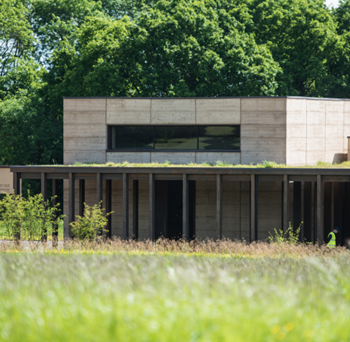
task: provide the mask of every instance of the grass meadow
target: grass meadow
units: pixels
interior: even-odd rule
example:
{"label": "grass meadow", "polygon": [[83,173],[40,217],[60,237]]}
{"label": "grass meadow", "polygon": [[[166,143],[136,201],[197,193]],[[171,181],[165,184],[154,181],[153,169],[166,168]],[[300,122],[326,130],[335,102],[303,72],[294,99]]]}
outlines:
{"label": "grass meadow", "polygon": [[161,241],[157,243],[114,240],[106,243],[99,241],[92,243],[70,242],[61,249],[53,249],[37,243],[17,245],[10,242],[0,244],[0,341],[157,341],[319,341],[350,341],[350,259],[346,248],[330,250],[323,246],[257,243],[249,245],[241,242],[224,241],[218,242],[211,241],[190,243]]}

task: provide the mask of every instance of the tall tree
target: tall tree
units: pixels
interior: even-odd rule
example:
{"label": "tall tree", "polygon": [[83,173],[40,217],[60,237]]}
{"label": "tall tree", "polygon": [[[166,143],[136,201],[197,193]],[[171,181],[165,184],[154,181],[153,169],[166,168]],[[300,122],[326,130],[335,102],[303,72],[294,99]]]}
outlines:
{"label": "tall tree", "polygon": [[332,82],[331,65],[335,60],[340,47],[336,29],[336,25],[331,12],[326,6],[323,0],[243,0],[243,4],[247,6],[248,10],[237,10],[242,5],[242,1],[234,1],[232,5],[232,14],[236,16],[238,20],[244,20],[246,31],[253,33],[258,44],[266,44],[270,50],[275,61],[279,63],[283,71],[277,77],[278,86],[277,95],[327,96],[329,83]]}
{"label": "tall tree", "polygon": [[69,60],[69,70],[59,86],[64,92],[57,90],[60,94],[86,96],[207,96],[273,95],[277,86],[275,79],[279,69],[266,46],[256,44],[253,35],[249,35],[240,30],[240,26],[236,19],[231,18],[231,22],[220,22],[220,17],[215,9],[207,5],[216,5],[215,1],[161,0],[151,7],[145,7],[133,21],[125,17],[118,21],[108,18],[93,18],[82,25],[77,45],[63,48],[55,52],[54,63],[58,69]]}

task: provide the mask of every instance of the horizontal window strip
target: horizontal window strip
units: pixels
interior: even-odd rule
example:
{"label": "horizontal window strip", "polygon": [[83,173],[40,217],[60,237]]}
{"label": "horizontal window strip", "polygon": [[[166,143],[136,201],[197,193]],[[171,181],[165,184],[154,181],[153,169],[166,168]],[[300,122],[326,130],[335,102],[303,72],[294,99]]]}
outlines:
{"label": "horizontal window strip", "polygon": [[240,125],[143,125],[114,125],[108,127],[108,151],[240,151]]}

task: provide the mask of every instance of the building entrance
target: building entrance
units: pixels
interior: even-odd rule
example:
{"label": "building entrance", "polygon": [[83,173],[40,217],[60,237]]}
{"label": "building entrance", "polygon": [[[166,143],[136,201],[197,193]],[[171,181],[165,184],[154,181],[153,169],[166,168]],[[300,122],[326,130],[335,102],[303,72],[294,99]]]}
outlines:
{"label": "building entrance", "polygon": [[[156,238],[164,237],[171,239],[178,239],[182,237],[183,206],[182,181],[155,181],[155,220]],[[189,181],[189,216],[190,236],[194,238],[195,232],[195,181]]]}

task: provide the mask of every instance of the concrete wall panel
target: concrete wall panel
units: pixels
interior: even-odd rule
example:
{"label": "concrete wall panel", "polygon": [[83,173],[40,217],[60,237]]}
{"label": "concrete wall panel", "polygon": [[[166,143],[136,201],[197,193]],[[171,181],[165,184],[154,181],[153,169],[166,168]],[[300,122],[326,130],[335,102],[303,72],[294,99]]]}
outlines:
{"label": "concrete wall panel", "polygon": [[325,139],[326,135],[326,126],[324,125],[308,125],[307,128],[307,136],[309,139],[316,138],[321,138]]}
{"label": "concrete wall panel", "polygon": [[237,152],[197,152],[196,155],[196,163],[200,164],[205,162],[210,163],[214,163],[218,161],[227,162],[231,164],[239,164],[240,162],[240,157],[241,153]]}
{"label": "concrete wall panel", "polygon": [[314,150],[308,150],[306,153],[306,163],[309,165],[315,165],[320,161],[325,161],[326,159],[326,151],[324,150],[318,150],[312,151]]}
{"label": "concrete wall panel", "polygon": [[326,105],[326,101],[317,99],[318,100],[308,99],[307,100],[307,112],[316,112],[325,113]]}
{"label": "concrete wall panel", "polygon": [[315,151],[321,151],[325,152],[326,150],[326,142],[324,137],[320,137],[318,138],[308,138],[307,142],[307,146],[308,152]]}
{"label": "concrete wall panel", "polygon": [[287,137],[287,144],[288,144],[289,139],[300,138],[305,138],[306,140],[307,132],[307,127],[309,126],[302,124],[289,124],[291,125],[287,125],[286,133]]}
{"label": "concrete wall panel", "polygon": [[82,138],[76,138],[66,137],[64,140],[64,149],[66,152],[69,151],[91,151],[92,148],[101,151],[105,150],[107,145],[106,137],[101,137],[103,138],[97,137],[91,137],[90,139]]}
{"label": "concrete wall panel", "polygon": [[286,112],[261,112],[255,111],[257,112],[242,112],[241,120],[241,124],[243,125],[247,125],[252,124],[256,125],[260,124],[265,125],[285,125],[286,121]]}
{"label": "concrete wall panel", "polygon": [[107,124],[151,124],[151,99],[107,99]]}
{"label": "concrete wall panel", "polygon": [[83,112],[105,112],[106,110],[106,99],[75,99],[71,98],[73,99],[64,99],[63,102],[64,108],[64,112],[78,112],[76,111]]}
{"label": "concrete wall panel", "polygon": [[194,152],[180,152],[182,153],[174,152],[151,152],[151,162],[156,162],[163,163],[166,161],[170,161],[171,163],[178,164],[182,164],[195,163],[196,161],[196,153]]}
{"label": "concrete wall panel", "polygon": [[96,151],[92,150],[90,151],[65,151],[64,154],[64,164],[68,165],[72,165],[76,162],[87,163],[105,163],[106,161],[106,152],[104,151]]}
{"label": "concrete wall panel", "polygon": [[195,99],[167,99],[165,100],[152,100],[151,105],[151,124],[195,124],[195,118],[196,114],[195,107]]}
{"label": "concrete wall panel", "polygon": [[307,124],[310,125],[320,125],[324,126],[326,121],[326,114],[325,112],[313,111],[308,111],[307,114]]}
{"label": "concrete wall panel", "polygon": [[80,112],[64,112],[64,124],[67,125],[104,125],[106,124],[105,113],[103,112],[94,112],[82,111]]}
{"label": "concrete wall panel", "polygon": [[288,152],[293,151],[303,151],[305,154],[307,142],[306,138],[294,138],[294,137],[288,139],[288,145],[287,143],[288,148]]}
{"label": "concrete wall panel", "polygon": [[[303,116],[303,114],[305,114],[307,110],[307,100],[305,99],[287,99],[286,104],[286,109],[288,113],[288,120],[294,120],[297,115],[299,114]],[[299,123],[299,121],[288,121],[288,123]],[[292,114],[290,118],[289,116],[290,112]],[[303,122],[306,123],[306,122],[307,121]]]}
{"label": "concrete wall panel", "polygon": [[233,240],[237,239],[241,239],[241,223],[240,225],[241,217],[241,211],[240,207],[241,203],[240,186],[240,182],[223,182],[223,208],[222,214],[223,236]]}
{"label": "concrete wall panel", "polygon": [[210,238],[217,239],[216,226],[216,182],[197,181],[196,184],[196,237],[200,239]]}
{"label": "concrete wall panel", "polygon": [[287,154],[288,165],[298,166],[305,165],[306,165],[306,151],[301,151],[295,150],[297,151],[292,151],[288,149]]}
{"label": "concrete wall panel", "polygon": [[286,128],[284,124],[274,124],[270,126],[268,125],[241,125],[241,136],[243,136],[246,138],[285,138],[286,136]]}
{"label": "concrete wall panel", "polygon": [[258,240],[266,240],[269,236],[269,231],[272,235],[274,232],[274,228],[279,229],[281,228],[282,200],[282,182],[259,182],[258,189]]}
{"label": "concrete wall panel", "polygon": [[264,161],[274,161],[274,162],[283,164],[286,163],[286,152],[276,152],[268,151],[266,152],[246,152],[242,153],[241,158],[241,163],[244,164],[248,164],[252,163],[257,164],[261,163]]}
{"label": "concrete wall panel", "polygon": [[240,124],[240,99],[196,99],[196,124]]}
{"label": "concrete wall panel", "polygon": [[122,163],[126,161],[130,163],[150,163],[151,159],[151,153],[149,152],[107,152],[107,162],[120,163]]}
{"label": "concrete wall panel", "polygon": [[264,98],[266,99],[258,98],[242,98],[241,101],[241,111],[244,112],[260,111],[269,112],[285,112],[286,110],[286,99],[270,98]]}

